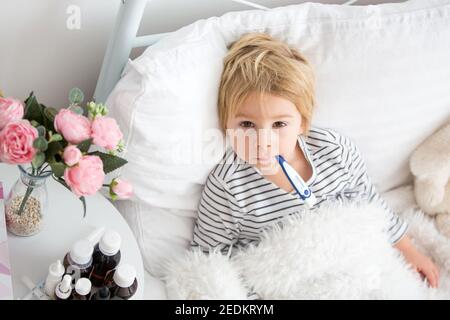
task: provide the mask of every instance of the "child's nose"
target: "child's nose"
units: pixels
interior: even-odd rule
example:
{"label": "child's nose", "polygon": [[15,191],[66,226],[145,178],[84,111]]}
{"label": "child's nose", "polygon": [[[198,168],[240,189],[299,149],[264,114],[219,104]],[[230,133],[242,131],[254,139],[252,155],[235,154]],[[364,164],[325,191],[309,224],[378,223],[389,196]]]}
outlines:
{"label": "child's nose", "polygon": [[273,145],[275,140],[273,134],[272,130],[268,129],[261,129],[259,130],[258,131],[258,147],[262,148],[264,149],[269,148]]}
{"label": "child's nose", "polygon": [[263,134],[263,135],[258,136],[258,147],[263,148],[265,148],[270,147],[271,143],[270,135],[269,137],[267,134]]}

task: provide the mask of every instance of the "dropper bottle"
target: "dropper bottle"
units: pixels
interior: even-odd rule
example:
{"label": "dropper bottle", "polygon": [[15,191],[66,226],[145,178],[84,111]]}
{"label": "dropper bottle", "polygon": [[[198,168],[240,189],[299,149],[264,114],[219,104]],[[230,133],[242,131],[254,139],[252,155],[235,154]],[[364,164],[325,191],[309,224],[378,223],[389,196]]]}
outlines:
{"label": "dropper bottle", "polygon": [[48,296],[54,298],[55,296],[55,292],[56,286],[60,283],[65,272],[65,269],[60,260],[57,260],[57,261],[53,263],[49,266],[48,273],[47,277],[45,282],[44,291]]}
{"label": "dropper bottle", "polygon": [[57,286],[55,290],[56,301],[57,300],[67,300],[71,297],[72,287],[71,288],[72,277],[69,275],[65,275],[62,280]]}

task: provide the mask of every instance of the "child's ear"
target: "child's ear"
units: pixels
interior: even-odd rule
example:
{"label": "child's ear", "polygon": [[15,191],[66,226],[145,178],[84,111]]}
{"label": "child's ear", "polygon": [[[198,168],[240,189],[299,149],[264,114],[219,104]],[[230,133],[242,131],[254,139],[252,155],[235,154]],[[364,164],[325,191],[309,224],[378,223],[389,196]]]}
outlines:
{"label": "child's ear", "polygon": [[300,135],[304,133],[305,132],[304,123],[302,123],[298,131],[298,135]]}

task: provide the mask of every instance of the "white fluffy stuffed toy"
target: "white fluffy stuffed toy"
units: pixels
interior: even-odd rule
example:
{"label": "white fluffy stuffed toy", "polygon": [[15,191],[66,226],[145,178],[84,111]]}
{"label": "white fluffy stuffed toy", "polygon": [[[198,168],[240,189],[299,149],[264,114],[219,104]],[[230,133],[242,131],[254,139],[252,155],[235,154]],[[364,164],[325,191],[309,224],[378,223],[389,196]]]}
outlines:
{"label": "white fluffy stuffed toy", "polygon": [[441,233],[450,238],[450,124],[447,124],[423,142],[414,152],[410,160],[410,168],[413,175],[415,176],[414,189],[416,200],[422,210],[431,216],[436,216],[436,224]]}

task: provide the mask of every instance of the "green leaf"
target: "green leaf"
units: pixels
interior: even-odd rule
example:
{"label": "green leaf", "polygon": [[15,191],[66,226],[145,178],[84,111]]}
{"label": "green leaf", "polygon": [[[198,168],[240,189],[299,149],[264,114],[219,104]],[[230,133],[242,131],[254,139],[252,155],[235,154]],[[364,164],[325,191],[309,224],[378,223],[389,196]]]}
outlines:
{"label": "green leaf", "polygon": [[43,112],[44,116],[47,120],[47,128],[50,130],[54,131],[54,121],[56,116],[58,112],[59,111],[52,107],[46,107]]}
{"label": "green leaf", "polygon": [[54,174],[53,176],[54,180],[58,182],[66,188],[71,191],[70,187],[67,184],[63,178],[55,176]]}
{"label": "green leaf", "polygon": [[98,156],[100,157],[103,163],[103,171],[107,174],[121,167],[127,163],[128,163],[128,161],[120,157],[111,155],[97,151],[88,154]]}
{"label": "green leaf", "polygon": [[58,112],[58,110],[52,107],[46,107],[44,110],[45,115],[49,120],[54,121],[54,119],[56,116]]}
{"label": "green leaf", "polygon": [[63,139],[63,137],[59,134],[55,134],[53,135],[52,135],[49,141],[49,142],[53,142],[62,141]]}
{"label": "green leaf", "polygon": [[39,123],[43,123],[43,111],[41,105],[37,102],[36,97],[35,97],[33,92],[31,92],[29,97],[25,100],[25,112],[24,119],[31,121],[33,120]]}
{"label": "green leaf", "polygon": [[42,124],[45,128],[49,128],[51,130],[53,129],[52,125],[51,127],[49,121],[45,115],[45,111],[47,108],[44,104],[40,104],[42,116]]}
{"label": "green leaf", "polygon": [[76,114],[81,115],[85,114],[84,113],[84,109],[81,107],[77,105],[73,105],[68,108],[68,109]]}
{"label": "green leaf", "polygon": [[36,138],[33,143],[33,147],[41,151],[46,151],[48,147],[48,143],[46,139],[44,137],[40,136],[41,137]]}
{"label": "green leaf", "polygon": [[69,93],[69,100],[71,104],[80,104],[82,103],[84,99],[84,95],[81,89],[77,88],[72,88]]}
{"label": "green leaf", "polygon": [[[61,151],[63,150],[63,144],[57,141],[53,141],[48,144],[47,153],[48,160],[52,160],[52,158]],[[54,137],[53,135],[52,138]]]}
{"label": "green leaf", "polygon": [[81,152],[86,153],[88,152],[91,145],[93,139],[88,139],[84,141],[83,141],[77,145]]}
{"label": "green leaf", "polygon": [[64,174],[64,170],[65,172],[66,167],[64,163],[60,162],[52,161],[54,162],[49,162],[49,164],[51,168],[54,175],[59,178],[60,176],[61,178]]}
{"label": "green leaf", "polygon": [[37,129],[39,136],[40,137],[45,137],[46,133],[46,128],[43,126],[39,126],[35,129]]}
{"label": "green leaf", "polygon": [[86,201],[84,196],[81,196],[79,199],[81,200],[83,207],[83,218],[87,217],[86,216]]}
{"label": "green leaf", "polygon": [[32,161],[32,165],[35,169],[39,168],[44,164],[45,160],[45,154],[42,152],[38,152],[34,157]]}

